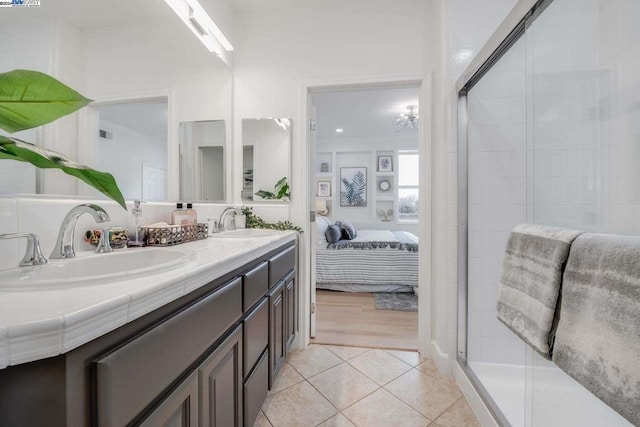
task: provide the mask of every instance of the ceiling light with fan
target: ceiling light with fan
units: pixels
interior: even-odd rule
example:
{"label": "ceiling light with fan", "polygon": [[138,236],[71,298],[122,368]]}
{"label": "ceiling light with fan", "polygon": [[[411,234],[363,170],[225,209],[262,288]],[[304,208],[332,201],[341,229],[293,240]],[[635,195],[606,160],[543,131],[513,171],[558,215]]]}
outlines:
{"label": "ceiling light with fan", "polygon": [[418,105],[409,105],[406,112],[401,113],[395,116],[390,124],[396,128],[396,132],[399,132],[404,129],[417,129],[419,126],[419,122]]}

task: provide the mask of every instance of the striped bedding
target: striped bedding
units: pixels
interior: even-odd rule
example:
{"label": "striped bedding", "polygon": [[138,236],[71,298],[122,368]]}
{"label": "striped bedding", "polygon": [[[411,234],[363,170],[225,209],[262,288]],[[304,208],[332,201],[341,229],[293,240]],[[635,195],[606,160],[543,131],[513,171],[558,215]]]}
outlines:
{"label": "striped bedding", "polygon": [[[369,285],[393,285],[408,286],[414,288],[418,286],[418,252],[388,247],[371,249],[353,248],[334,249],[328,248],[328,244],[323,234],[321,225],[319,225],[316,249],[316,286],[321,289],[323,284],[334,285],[346,284]],[[417,237],[413,235],[407,236],[405,231],[391,234],[402,240],[407,238],[414,239],[417,243]],[[368,230],[358,230],[359,234],[366,235]]]}

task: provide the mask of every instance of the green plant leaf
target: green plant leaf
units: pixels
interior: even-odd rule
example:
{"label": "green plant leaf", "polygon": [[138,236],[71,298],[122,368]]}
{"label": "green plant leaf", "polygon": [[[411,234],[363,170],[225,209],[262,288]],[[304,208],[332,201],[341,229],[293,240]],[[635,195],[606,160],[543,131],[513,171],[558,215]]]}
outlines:
{"label": "green plant leaf", "polygon": [[275,197],[275,195],[271,192],[269,192],[264,190],[260,190],[254,194],[264,199],[274,199]]}
{"label": "green plant leaf", "polygon": [[87,105],[91,100],[84,97],[80,94],[49,75],[40,72],[28,70],[14,70],[9,72],[0,73],[0,127],[10,133],[32,128],[49,123],[63,116],[70,114]]}
{"label": "green plant leaf", "polygon": [[289,191],[289,187],[288,184],[284,183],[284,185],[279,188],[275,197],[277,199],[282,199],[289,196],[288,189]]}
{"label": "green plant leaf", "polygon": [[279,188],[285,185],[287,185],[286,182],[287,178],[285,177],[283,177],[276,183],[275,188],[277,192]]}
{"label": "green plant leaf", "polygon": [[95,170],[81,164],[77,163],[54,151],[43,149],[34,145],[15,138],[0,136],[0,159],[9,159],[26,162],[30,163],[39,168],[55,168],[60,169],[67,174],[75,177],[83,181],[115,201],[127,211],[123,195],[120,191],[114,178],[111,174]]}

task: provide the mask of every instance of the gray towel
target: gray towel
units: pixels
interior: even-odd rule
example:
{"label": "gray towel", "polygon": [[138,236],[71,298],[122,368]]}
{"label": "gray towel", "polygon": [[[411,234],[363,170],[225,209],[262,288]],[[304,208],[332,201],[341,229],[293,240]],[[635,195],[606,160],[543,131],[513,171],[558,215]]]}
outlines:
{"label": "gray towel", "polygon": [[553,342],[553,330],[555,313],[562,279],[563,269],[567,259],[572,242],[582,232],[574,230],[530,224],[523,224],[515,227],[509,237],[503,263],[502,274],[498,289],[497,318],[545,358],[550,359],[550,353]]}
{"label": "gray towel", "polygon": [[562,369],[633,424],[640,425],[640,237],[617,236],[594,234],[584,234],[573,242],[564,277],[560,314],[552,360]]}

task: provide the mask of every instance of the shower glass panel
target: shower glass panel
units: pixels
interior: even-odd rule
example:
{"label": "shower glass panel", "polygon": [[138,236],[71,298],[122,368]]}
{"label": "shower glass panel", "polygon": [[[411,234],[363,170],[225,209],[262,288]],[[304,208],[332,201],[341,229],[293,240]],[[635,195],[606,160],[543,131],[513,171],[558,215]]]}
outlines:
{"label": "shower glass panel", "polygon": [[500,323],[496,317],[496,297],[505,245],[510,229],[515,225],[527,221],[526,198],[527,147],[526,50],[525,38],[520,38],[468,93],[468,297],[467,364],[512,426],[524,426],[525,390],[525,343]]}
{"label": "shower glass panel", "polygon": [[[640,205],[640,124],[638,120],[640,100],[640,62],[637,55],[640,51],[640,3],[636,0],[554,0],[526,31],[530,115],[528,121],[528,154],[533,164],[529,201],[532,208],[531,222],[605,233],[638,234],[640,227],[638,216]],[[631,426],[628,422],[551,362],[529,349],[531,355],[528,409],[532,426]]]}
{"label": "shower glass panel", "polygon": [[466,215],[466,250],[459,257],[466,279],[466,306],[460,319],[466,319],[460,354],[461,363],[480,394],[502,423],[514,426],[570,427],[575,426],[631,426],[627,421],[549,361],[542,358],[496,319],[496,292],[508,233],[514,225],[524,222],[569,227],[588,231],[640,235],[640,58],[640,2],[636,0],[552,0],[538,3],[523,22],[521,34],[506,50],[492,58],[494,62],[482,76],[471,80],[461,93],[461,142],[460,155],[465,157],[466,200],[461,204]]}

